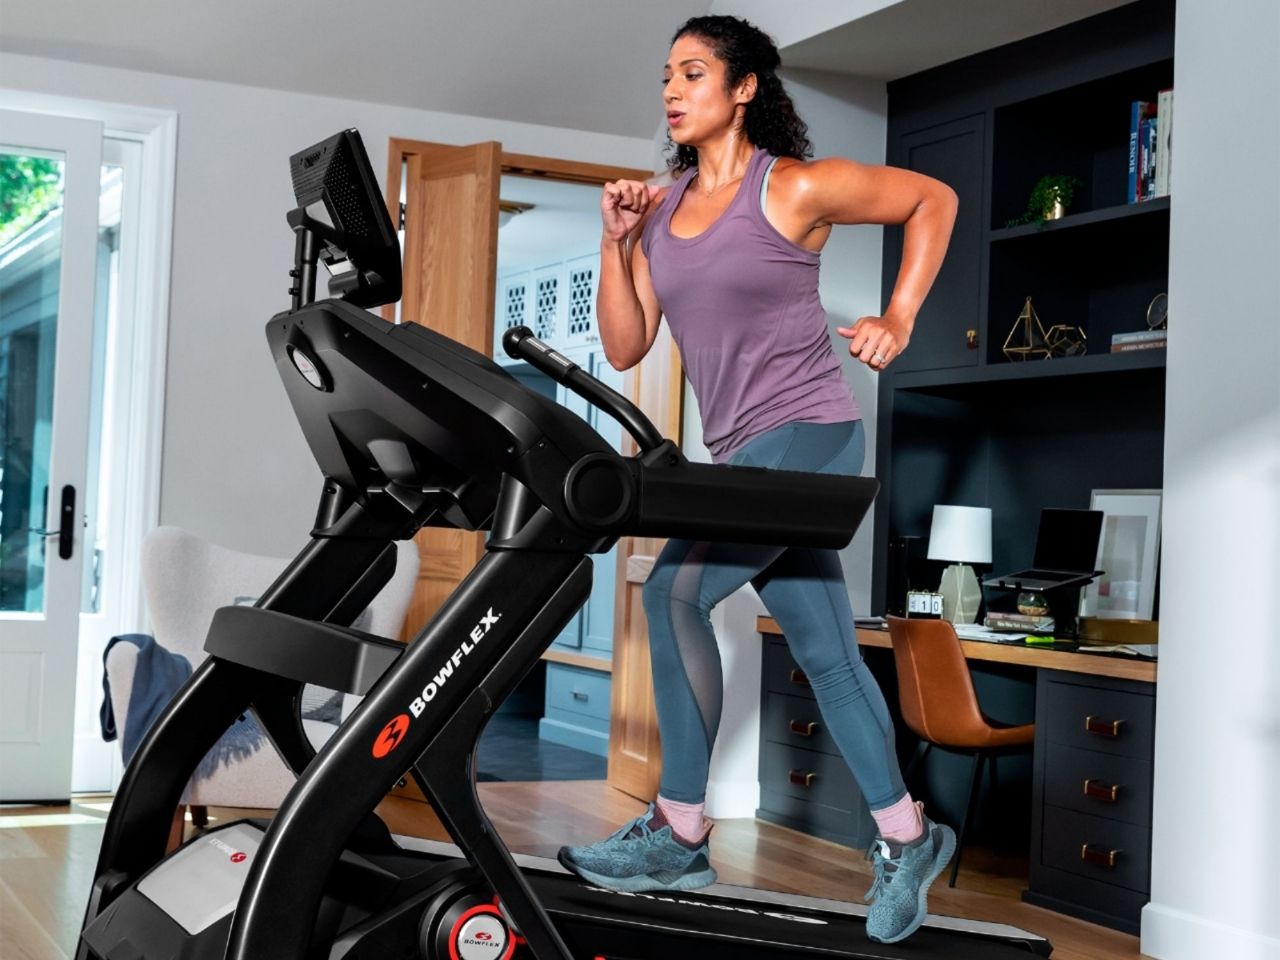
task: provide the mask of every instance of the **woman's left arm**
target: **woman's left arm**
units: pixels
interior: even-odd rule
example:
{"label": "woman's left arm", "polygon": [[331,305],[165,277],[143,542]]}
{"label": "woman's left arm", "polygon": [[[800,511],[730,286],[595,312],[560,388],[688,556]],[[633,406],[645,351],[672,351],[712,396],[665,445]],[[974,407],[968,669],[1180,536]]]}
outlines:
{"label": "woman's left arm", "polygon": [[837,331],[850,340],[850,353],[876,370],[882,369],[906,348],[919,310],[940,268],[947,249],[958,206],[957,196],[949,186],[931,177],[895,167],[865,165],[837,157],[794,166],[791,170],[798,213],[811,220],[814,229],[836,224],[905,224],[901,266],[890,301],[883,315],[862,317],[852,326]]}

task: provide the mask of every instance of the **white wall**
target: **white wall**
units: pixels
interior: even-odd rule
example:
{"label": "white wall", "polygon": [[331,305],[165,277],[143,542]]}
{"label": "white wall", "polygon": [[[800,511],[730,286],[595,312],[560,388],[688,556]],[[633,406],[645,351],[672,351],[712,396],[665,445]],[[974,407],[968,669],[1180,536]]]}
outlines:
{"label": "white wall", "polygon": [[499,140],[513,152],[630,166],[647,166],[652,150],[650,141],[304,95],[7,54],[1,54],[0,71],[5,86],[26,92],[108,101],[177,111],[179,133],[161,501],[161,522],[184,526],[227,546],[265,554],[293,555],[303,543],[313,521],[320,480],[271,361],[262,330],[272,314],[287,307],[293,240],[283,216],[293,203],[287,161],[291,154],[347,126],[360,128],[376,174],[384,176],[387,138],[397,136],[453,143]]}
{"label": "white wall", "polygon": [[[712,615],[720,645],[725,681],[724,709],[706,798],[709,817],[753,817],[759,798],[758,769],[760,642],[755,620],[766,609],[749,586],[728,599]],[[833,331],[881,308],[882,228],[876,226],[835,228],[823,252],[820,289],[835,347],[859,402],[867,434],[866,476],[874,473],[876,393],[875,375],[848,356],[847,342]],[[817,156],[840,156],[871,164],[884,163],[887,131],[887,104],[884,84],[811,71],[787,71],[784,80],[801,117],[807,122]],[[852,543],[842,553],[847,585],[855,614],[869,613],[873,519],[869,514]],[[693,393],[686,388],[685,451],[692,459],[708,461]]]}
{"label": "white wall", "polygon": [[1280,85],[1280,6],[1273,0],[1239,0],[1230,4],[1180,0],[1177,11],[1170,273],[1171,330],[1168,352],[1160,662],[1158,691],[1151,904],[1143,911],[1142,952],[1163,960],[1280,958],[1280,886],[1275,859],[1280,847],[1280,592],[1280,328],[1274,282],[1280,258],[1280,203],[1273,182],[1280,165],[1280,115],[1274,100]]}

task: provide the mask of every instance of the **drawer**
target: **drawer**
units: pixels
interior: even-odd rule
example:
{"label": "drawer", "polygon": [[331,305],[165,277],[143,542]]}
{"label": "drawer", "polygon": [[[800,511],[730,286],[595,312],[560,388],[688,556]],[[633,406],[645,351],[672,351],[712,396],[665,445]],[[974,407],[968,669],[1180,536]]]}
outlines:
{"label": "drawer", "polygon": [[760,778],[761,787],[772,792],[851,812],[862,803],[861,795],[846,762],[838,756],[766,741],[761,745]]}
{"label": "drawer", "polygon": [[828,806],[762,787],[760,794],[760,806],[755,813],[757,818],[862,851],[866,850],[877,834],[877,827],[864,801],[859,797],[855,811]]}
{"label": "drawer", "polygon": [[762,714],[761,733],[765,740],[841,757],[839,749],[828,731],[816,701],[802,696],[793,696],[775,692],[767,692]]}
{"label": "drawer", "polygon": [[769,639],[765,644],[762,667],[762,684],[766,690],[813,699],[813,693],[806,677],[795,662],[784,640]]}
{"label": "drawer", "polygon": [[1051,743],[1046,746],[1044,802],[1052,806],[1067,808],[1083,813],[1145,826],[1150,825],[1153,765],[1150,761]]}
{"label": "drawer", "polygon": [[1044,864],[1088,879],[1145,893],[1149,891],[1150,833],[1147,826],[1127,823],[1046,805],[1044,809],[1041,855]]}
{"label": "drawer", "polygon": [[546,669],[546,708],[579,714],[608,722],[610,718],[611,674],[585,669],[565,664],[548,663]]}
{"label": "drawer", "polygon": [[1153,695],[1105,687],[1084,685],[1046,679],[1041,685],[1037,707],[1037,723],[1047,741],[1083,749],[1148,760],[1152,758],[1154,749],[1155,703]]}

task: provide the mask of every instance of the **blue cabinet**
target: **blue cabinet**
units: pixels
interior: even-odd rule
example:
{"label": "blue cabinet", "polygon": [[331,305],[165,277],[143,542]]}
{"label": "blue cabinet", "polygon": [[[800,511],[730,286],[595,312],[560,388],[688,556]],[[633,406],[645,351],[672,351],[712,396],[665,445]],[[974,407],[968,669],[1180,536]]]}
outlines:
{"label": "blue cabinet", "polygon": [[610,716],[611,678],[609,673],[560,663],[547,663],[545,714],[539,724],[539,738],[602,756],[608,756]]}
{"label": "blue cabinet", "polygon": [[[539,738],[603,755],[608,751],[610,673],[551,661],[547,666],[545,717],[539,727]],[[594,570],[592,591],[587,601],[552,645],[553,650],[571,651],[607,662],[611,659],[617,572],[617,554],[615,548],[603,554],[592,555]],[[563,387],[557,389],[557,400],[586,420],[617,449],[621,447],[622,429],[618,423]],[[569,358],[613,389],[621,391],[623,375],[610,365],[599,346],[565,351]]]}

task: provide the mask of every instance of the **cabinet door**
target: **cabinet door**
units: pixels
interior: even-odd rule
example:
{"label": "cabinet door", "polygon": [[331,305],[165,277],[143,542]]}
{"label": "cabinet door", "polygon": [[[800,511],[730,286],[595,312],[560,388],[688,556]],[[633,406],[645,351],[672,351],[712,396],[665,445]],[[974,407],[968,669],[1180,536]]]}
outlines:
{"label": "cabinet door", "polygon": [[524,271],[499,278],[496,300],[496,314],[494,328],[493,359],[499,364],[507,366],[524,363],[508,356],[502,344],[503,337],[507,330],[517,326],[532,326],[531,317],[534,295],[533,276],[531,271]]}
{"label": "cabinet door", "polygon": [[[977,341],[968,335],[971,330],[976,338],[984,333],[979,325],[983,244],[985,116],[981,114],[903,135],[895,153],[897,164],[947,183],[959,196],[959,209],[948,252],[932,288],[918,316],[909,347],[894,365],[898,372],[976,365],[980,352]],[[884,294],[886,300],[893,290],[901,260],[903,228],[897,226],[886,231]]]}
{"label": "cabinet door", "polygon": [[[595,311],[600,265],[599,252],[590,255],[566,260],[566,319],[564,348],[569,349],[599,347],[600,341]],[[606,363],[605,367],[612,373],[612,368]]]}
{"label": "cabinet door", "polygon": [[[559,646],[607,655],[612,651],[612,644],[617,561],[616,546],[605,553],[591,556],[595,567],[592,591],[587,602],[555,642]],[[558,387],[557,401],[581,416],[616,449],[621,449],[622,428],[615,420],[592,406],[584,399],[563,387]],[[623,374],[610,366],[602,349],[568,351],[566,355],[581,367],[615,390],[622,392]]]}

